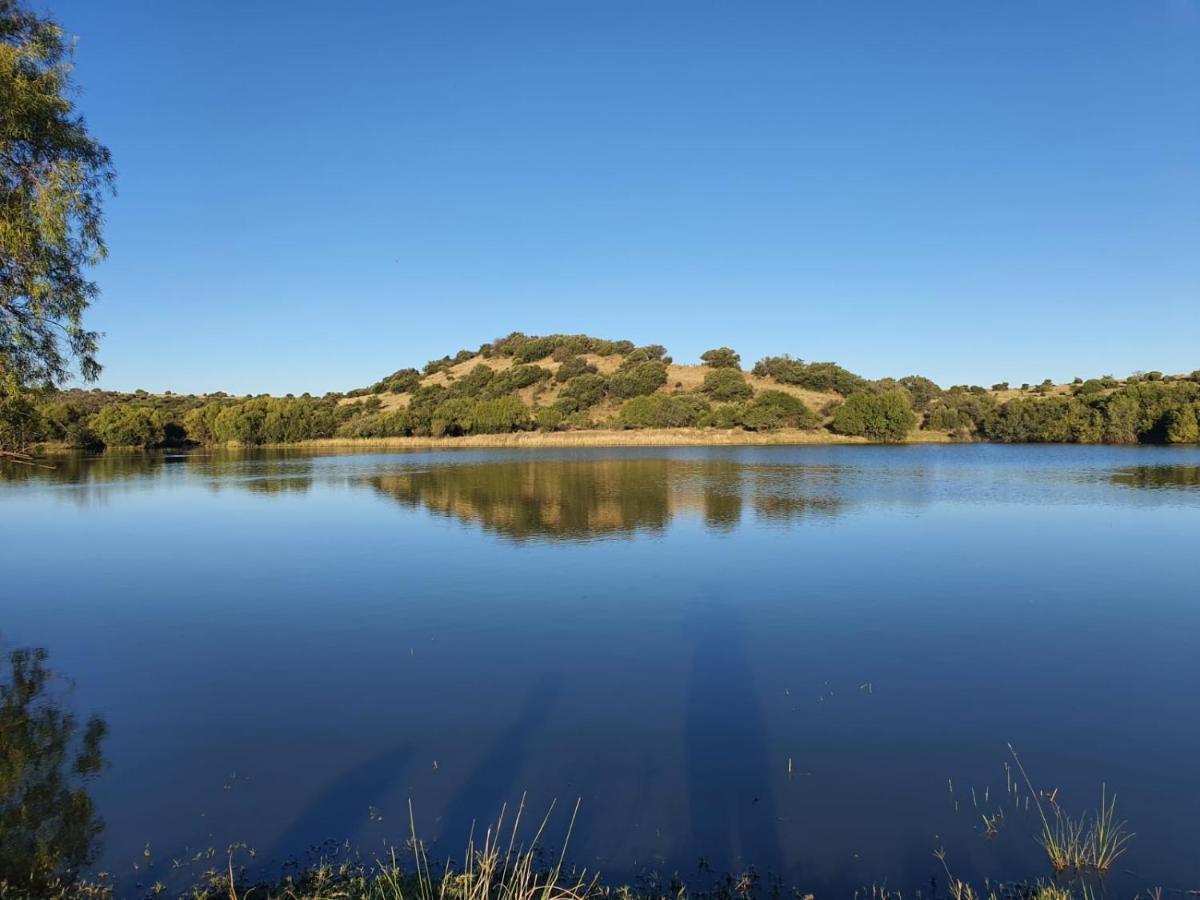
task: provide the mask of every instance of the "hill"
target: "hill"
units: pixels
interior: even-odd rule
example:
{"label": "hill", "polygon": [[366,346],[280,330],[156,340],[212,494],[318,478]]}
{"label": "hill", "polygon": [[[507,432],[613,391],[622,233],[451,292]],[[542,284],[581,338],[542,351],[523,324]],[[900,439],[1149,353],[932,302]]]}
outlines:
{"label": "hill", "polygon": [[920,375],[869,380],[831,362],[808,362],[785,355],[763,358],[746,371],[737,352],[723,347],[704,352],[702,365],[677,365],[664,347],[578,335],[529,336],[516,332],[484,345],[389,374],[371,386],[318,397],[245,397],[69,391],[11,398],[0,404],[0,449],[24,449],[40,443],[90,448],[208,443],[271,444],[318,440],[435,441],[469,437],[474,445],[489,439],[508,444],[522,433],[574,433],[568,443],[757,442],[987,440],[1009,442],[1142,443],[1200,443],[1200,374],[1137,373],[1122,379],[1106,376],[1065,384],[940,386]]}

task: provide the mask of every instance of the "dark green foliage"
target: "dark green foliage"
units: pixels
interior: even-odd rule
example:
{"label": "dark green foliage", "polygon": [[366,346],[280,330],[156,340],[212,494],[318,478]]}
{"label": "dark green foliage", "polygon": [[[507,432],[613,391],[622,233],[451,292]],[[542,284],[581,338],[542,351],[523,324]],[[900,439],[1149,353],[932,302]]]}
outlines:
{"label": "dark green foliage", "polygon": [[561,362],[560,366],[555,374],[555,378],[558,382],[563,383],[581,374],[593,374],[597,372],[597,368],[581,356],[567,355]]}
{"label": "dark green foliage", "polygon": [[1106,388],[1105,383],[1099,379],[1089,379],[1079,383],[1073,387],[1073,391],[1074,395],[1084,397],[1098,394],[1103,392]]}
{"label": "dark green foliage", "polygon": [[1185,443],[1189,444],[1200,443],[1200,404],[1190,404],[1172,410],[1167,414],[1166,421],[1165,438],[1168,443]]}
{"label": "dark green foliage", "polygon": [[433,415],[430,432],[433,437],[479,434],[503,433],[533,428],[534,423],[531,411],[516,397],[500,397],[491,399],[476,400],[464,398],[450,399],[438,406]]}
{"label": "dark green foliage", "polygon": [[608,388],[608,381],[605,377],[598,374],[584,374],[572,378],[566,383],[561,391],[556,405],[565,413],[571,413],[586,409],[594,405],[604,398]]}
{"label": "dark green foliage", "polygon": [[927,412],[924,427],[929,430],[950,432],[961,439],[979,435],[985,419],[997,405],[997,401],[992,395],[958,387],[954,387],[946,391],[935,401]]}
{"label": "dark green foliage", "polygon": [[23,452],[32,444],[45,438],[45,421],[32,393],[21,389],[15,377],[0,375],[0,451]]}
{"label": "dark green foliage", "polygon": [[667,383],[667,367],[665,363],[656,359],[631,363],[627,360],[609,379],[608,386],[609,393],[618,398],[628,398],[651,394]]}
{"label": "dark green foliage", "polygon": [[690,427],[696,425],[710,409],[708,402],[703,397],[689,393],[667,394],[656,393],[651,395],[634,397],[624,403],[618,415],[618,423],[624,428],[669,428]]}
{"label": "dark green foliage", "polygon": [[542,381],[552,379],[553,373],[548,369],[533,365],[515,365],[510,368],[496,374],[491,380],[482,396],[494,398],[504,396]]}
{"label": "dark green foliage", "polygon": [[146,406],[130,404],[115,404],[103,408],[88,421],[88,427],[107,447],[131,447],[150,448],[163,443],[165,436],[164,425],[157,411]]}
{"label": "dark green foliage", "polygon": [[627,365],[631,366],[638,363],[657,360],[669,364],[671,360],[664,346],[655,344],[634,348],[626,354],[623,366]]}
{"label": "dark green foliage", "polygon": [[753,394],[753,389],[746,381],[740,370],[735,368],[716,368],[705,375],[701,391],[716,401],[736,401],[750,398]]}
{"label": "dark green foliage", "polygon": [[911,399],[914,409],[922,412],[928,410],[943,393],[942,388],[930,379],[917,375],[911,375],[899,379],[898,386],[907,391]]}
{"label": "dark green foliage", "polygon": [[439,372],[446,371],[453,367],[455,363],[448,355],[440,359],[432,360],[426,363],[423,369],[423,375],[428,376],[435,374]]}
{"label": "dark green foliage", "polygon": [[704,364],[713,368],[722,368],[741,369],[740,355],[727,346],[705,351],[700,358]]}
{"label": "dark green foliage", "polygon": [[992,411],[984,420],[984,433],[988,439],[1003,442],[1094,442],[1100,440],[1102,433],[1102,420],[1097,411],[1078,399],[1066,397],[1051,397],[1046,399],[1016,398]]}
{"label": "dark green foliage", "polygon": [[833,363],[825,362],[805,363],[801,360],[785,356],[768,357],[756,363],[752,373],[760,377],[770,377],[781,383],[797,385],[814,391],[831,391],[846,395],[867,389],[869,385],[867,380]]}
{"label": "dark green foliage", "polygon": [[397,371],[371,388],[371,393],[391,393],[395,394],[410,393],[419,387],[421,380],[421,373],[414,368],[406,368]]}
{"label": "dark green foliage", "polygon": [[558,345],[554,337],[529,338],[517,348],[513,354],[514,360],[521,363],[531,363],[549,357],[555,350]]}
{"label": "dark green foliage", "polygon": [[801,400],[783,391],[775,390],[766,390],[761,392],[749,403],[742,407],[738,422],[744,429],[756,431],[771,430],[784,427],[804,429],[813,429],[820,425],[820,417]]}
{"label": "dark green foliage", "polygon": [[12,0],[0,0],[0,372],[19,386],[51,387],[66,379],[73,359],[85,381],[95,380],[101,369],[95,358],[99,335],[83,327],[83,315],[99,291],[86,277],[88,268],[107,256],[102,234],[102,205],[112,188],[115,176],[109,151],[92,138],[73,103],[79,88],[73,83],[72,42],[55,23],[34,13]]}
{"label": "dark green foliage", "polygon": [[448,390],[449,397],[479,397],[487,391],[495,379],[495,373],[493,369],[485,364],[479,363],[466,374],[452,383]]}
{"label": "dark green foliage", "polygon": [[1008,382],[1001,382],[992,385],[992,391],[1006,391],[1010,389]]}
{"label": "dark green foliage", "polygon": [[905,391],[895,390],[876,394],[861,393],[852,395],[835,410],[831,427],[838,433],[863,437],[882,442],[895,442],[903,440],[916,424],[917,418],[912,409],[910,398]]}
{"label": "dark green foliage", "polygon": [[53,701],[53,675],[46,667],[47,652],[40,649],[21,649],[9,653],[9,673],[0,686],[0,892],[6,896],[50,897],[53,886],[72,881],[80,869],[93,861],[96,840],[103,827],[84,784],[103,769],[102,743],[108,728],[98,716],[81,725],[74,715]]}

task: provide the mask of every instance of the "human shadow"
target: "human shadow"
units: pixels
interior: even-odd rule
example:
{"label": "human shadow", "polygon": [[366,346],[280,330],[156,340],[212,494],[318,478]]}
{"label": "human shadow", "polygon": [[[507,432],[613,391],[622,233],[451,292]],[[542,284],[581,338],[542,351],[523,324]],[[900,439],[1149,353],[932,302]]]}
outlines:
{"label": "human shadow", "polygon": [[690,855],[704,868],[730,871],[752,867],[761,872],[780,872],[784,860],[778,834],[778,821],[773,800],[763,707],[755,690],[747,654],[742,626],[735,612],[726,606],[713,605],[696,611],[691,635],[692,643],[691,688],[687,706],[685,733],[690,816]]}
{"label": "human shadow", "polygon": [[482,760],[457,790],[447,805],[443,815],[441,833],[455,840],[464,839],[476,822],[494,820],[503,805],[520,799],[513,796],[515,779],[525,761],[530,738],[545,725],[561,694],[561,676],[547,673],[538,679],[527,696],[515,721],[489,747]]}
{"label": "human shadow", "polygon": [[308,804],[275,842],[266,859],[298,861],[301,855],[317,850],[321,842],[331,838],[340,841],[350,839],[368,818],[368,811],[386,797],[412,759],[414,750],[409,746],[400,746],[382,752],[351,768],[332,781]]}

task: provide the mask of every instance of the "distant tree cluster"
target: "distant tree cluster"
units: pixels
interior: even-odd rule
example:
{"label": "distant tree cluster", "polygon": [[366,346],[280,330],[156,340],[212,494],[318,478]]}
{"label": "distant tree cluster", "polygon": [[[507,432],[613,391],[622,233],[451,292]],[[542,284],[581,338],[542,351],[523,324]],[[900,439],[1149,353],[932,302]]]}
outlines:
{"label": "distant tree cluster", "polygon": [[780,383],[792,385],[819,392],[835,392],[846,396],[869,388],[868,380],[847,370],[833,362],[817,362],[809,363],[784,355],[775,357],[767,357],[759,361],[752,370],[754,375],[765,378],[771,378]]}

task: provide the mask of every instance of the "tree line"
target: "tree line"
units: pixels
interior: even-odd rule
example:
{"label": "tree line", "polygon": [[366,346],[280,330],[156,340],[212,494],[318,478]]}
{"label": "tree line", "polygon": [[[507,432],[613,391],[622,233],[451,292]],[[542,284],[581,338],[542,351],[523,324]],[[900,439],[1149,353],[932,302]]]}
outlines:
{"label": "tree line", "polygon": [[[285,444],[323,438],[448,437],[539,430],[686,428],[768,431],[786,428],[829,431],[881,442],[903,441],[920,430],[947,433],[955,439],[1009,442],[1136,443],[1200,443],[1200,372],[1175,378],[1154,372],[1127,378],[1078,379],[1064,391],[1047,382],[1013,391],[1007,385],[942,387],[922,376],[869,380],[831,362],[807,362],[787,356],[768,357],[753,365],[749,381],[736,351],[724,346],[702,353],[704,378],[690,389],[671,383],[672,360],[664,347],[576,335],[528,336],[516,332],[471,351],[433,361],[422,369],[402,369],[366,389],[322,396],[245,397],[46,390],[0,391],[0,446],[21,448],[50,443],[91,450],[120,447],[145,448],[194,444]],[[812,406],[787,387],[809,390],[822,401]],[[403,395],[398,402],[383,402],[388,395]],[[595,363],[607,357],[604,374]],[[496,357],[512,361],[495,367]]]}

